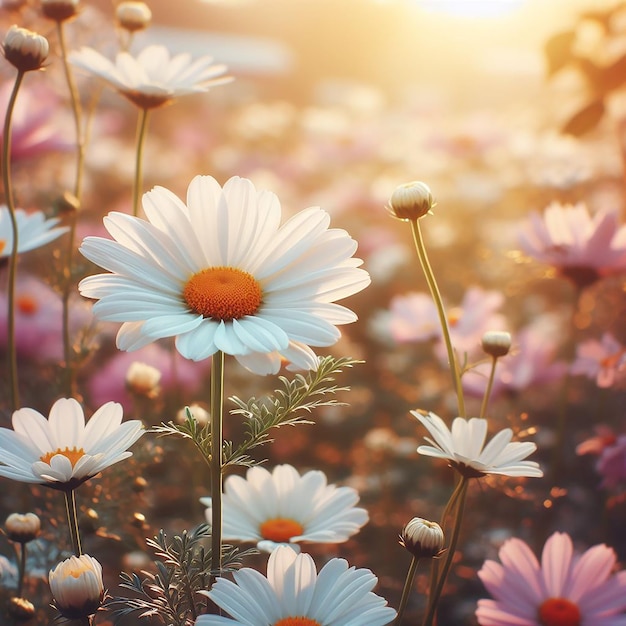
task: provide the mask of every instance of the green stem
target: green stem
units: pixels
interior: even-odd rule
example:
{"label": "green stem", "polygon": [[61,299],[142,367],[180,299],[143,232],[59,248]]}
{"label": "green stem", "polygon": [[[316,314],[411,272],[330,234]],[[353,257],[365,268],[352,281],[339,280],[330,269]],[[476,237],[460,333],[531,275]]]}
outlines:
{"label": "green stem", "polygon": [[27,550],[25,541],[20,543],[20,554],[18,568],[18,580],[17,597],[21,599],[22,595],[25,574],[26,560],[26,556]]}
{"label": "green stem", "polygon": [[429,262],[426,250],[421,233],[418,219],[411,220],[411,224],[415,246],[423,270],[433,299],[436,306],[447,352],[453,386],[456,392],[459,412],[459,416],[464,417],[466,416],[463,392],[455,354],[452,344],[445,310],[442,298],[431,266]]}
{"label": "green stem", "polygon": [[484,418],[487,410],[488,403],[491,393],[493,386],[494,381],[497,362],[498,357],[492,356],[491,364],[491,368],[489,377],[488,382],[483,398],[479,417]]}
{"label": "green stem", "polygon": [[452,534],[441,573],[438,578],[434,593],[429,599],[428,610],[423,622],[423,626],[432,626],[436,610],[449,572],[459,539],[463,516],[465,500],[469,479],[463,476],[459,484],[458,504]]}
{"label": "green stem", "polygon": [[74,488],[64,491],[65,501],[72,548],[76,556],[81,556],[82,553],[76,503]]}
{"label": "green stem", "polygon": [[406,608],[413,584],[414,579],[419,561],[419,558],[414,556],[410,564],[405,581],[401,599],[396,618],[393,623],[393,626],[400,626],[404,612]]}
{"label": "green stem", "polygon": [[224,393],[224,355],[223,351],[217,351],[212,357],[211,380],[210,415],[211,427],[211,483],[212,521],[211,541],[212,553],[212,572],[214,576],[220,576],[222,567],[222,420]]}
{"label": "green stem", "polygon": [[8,336],[7,340],[10,378],[11,402],[12,411],[18,409],[20,404],[15,335],[15,292],[17,269],[18,246],[19,246],[17,221],[11,181],[11,164],[10,159],[11,137],[11,120],[18,92],[24,77],[24,71],[18,71],[8,104],[4,122],[3,137],[2,172],[6,203],[9,211],[12,231],[12,246],[9,264],[8,293],[8,325],[7,330]]}
{"label": "green stem", "polygon": [[139,214],[139,202],[143,181],[143,153],[148,124],[149,114],[149,109],[143,108],[138,118],[136,161],[135,166],[135,175],[133,189],[133,216],[137,217]]}

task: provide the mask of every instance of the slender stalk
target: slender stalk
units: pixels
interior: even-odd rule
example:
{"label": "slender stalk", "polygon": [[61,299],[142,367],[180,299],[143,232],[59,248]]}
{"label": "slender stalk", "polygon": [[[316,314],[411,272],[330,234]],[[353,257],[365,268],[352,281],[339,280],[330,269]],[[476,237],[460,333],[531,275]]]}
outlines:
{"label": "slender stalk", "polygon": [[414,579],[419,561],[419,558],[414,556],[410,564],[405,581],[400,603],[396,618],[393,623],[393,626],[400,626],[404,612],[406,608],[413,584]]}
{"label": "slender stalk", "polygon": [[432,626],[435,614],[453,559],[460,534],[464,510],[465,498],[469,479],[462,476],[459,486],[458,502],[452,534],[447,550],[445,560],[435,588],[434,593],[429,599],[428,610],[423,622],[422,626]]}
{"label": "slender stalk", "polygon": [[419,219],[413,219],[411,223],[412,230],[417,253],[423,270],[433,299],[437,309],[447,353],[449,363],[453,386],[456,392],[459,412],[459,416],[464,417],[466,416],[464,399],[457,361],[452,344],[445,310],[442,298],[431,266],[428,259],[419,224]]}
{"label": "slender stalk", "polygon": [[75,489],[69,489],[64,491],[65,501],[72,548],[76,556],[81,556],[82,553],[76,503],[75,494]]}
{"label": "slender stalk", "polygon": [[18,409],[20,404],[15,335],[15,290],[17,270],[17,261],[19,241],[18,236],[18,228],[12,188],[10,152],[11,142],[11,120],[18,92],[24,77],[24,71],[18,71],[8,104],[3,129],[2,168],[2,172],[6,203],[9,211],[12,231],[12,246],[9,264],[8,293],[7,337],[10,381],[11,404],[12,410]]}
{"label": "slender stalk", "polygon": [[139,202],[143,180],[143,153],[149,118],[149,109],[143,107],[138,119],[136,159],[135,168],[135,175],[133,189],[133,216],[139,216]]}
{"label": "slender stalk", "polygon": [[26,559],[27,550],[26,546],[26,542],[20,542],[20,553],[18,567],[18,578],[17,597],[21,599],[22,595],[23,587],[25,575]]}
{"label": "slender stalk", "polygon": [[212,572],[214,576],[220,576],[222,565],[222,432],[224,389],[224,354],[221,350],[212,356],[210,410],[211,432],[211,477],[212,527],[211,536],[212,558]]}
{"label": "slender stalk", "polygon": [[482,400],[481,408],[479,417],[484,419],[487,409],[488,403],[491,393],[493,386],[494,381],[497,362],[498,357],[492,356],[490,373],[487,386]]}

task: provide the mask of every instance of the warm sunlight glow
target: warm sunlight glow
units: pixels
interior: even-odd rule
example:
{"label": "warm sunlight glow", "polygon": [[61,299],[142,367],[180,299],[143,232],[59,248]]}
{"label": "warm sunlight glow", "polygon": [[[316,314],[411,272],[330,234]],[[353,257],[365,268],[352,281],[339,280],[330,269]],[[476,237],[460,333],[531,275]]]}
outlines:
{"label": "warm sunlight glow", "polygon": [[475,18],[500,16],[508,14],[512,12],[523,4],[524,0],[417,0],[418,5],[426,10],[460,16]]}

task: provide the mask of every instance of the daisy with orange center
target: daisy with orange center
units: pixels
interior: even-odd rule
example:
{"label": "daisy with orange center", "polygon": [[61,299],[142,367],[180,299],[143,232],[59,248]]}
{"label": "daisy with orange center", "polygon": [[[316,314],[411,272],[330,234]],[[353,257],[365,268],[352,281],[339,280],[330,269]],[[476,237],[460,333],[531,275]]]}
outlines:
{"label": "daisy with orange center", "polygon": [[[226,480],[222,502],[223,512],[223,538],[227,540],[256,542],[258,549],[271,551],[279,544],[291,544],[295,550],[299,542],[342,543],[358,531],[369,520],[366,510],[355,506],[360,498],[353,488],[328,485],[326,477],[322,471],[310,471],[300,475],[292,465],[278,465],[271,473],[263,467],[255,467],[248,470],[245,478],[233,475]],[[207,507],[206,519],[211,523],[211,498],[202,498]]]}
{"label": "daisy with orange center", "polygon": [[196,176],[189,185],[186,204],[168,190],[158,187],[143,196],[143,209],[148,221],[120,213],[110,213],[103,222],[114,240],[88,236],[81,246],[82,255],[111,273],[86,277],[78,287],[84,296],[98,300],[93,307],[94,315],[102,321],[123,322],[116,339],[120,350],[135,350],[164,337],[176,337],[176,348],[186,358],[199,362],[220,351],[234,356],[245,367],[259,374],[277,373],[284,358],[294,369],[314,369],[319,361],[311,347],[331,346],[341,337],[337,326],[357,320],[353,312],[334,301],[357,293],[370,283],[369,275],[359,267],[361,260],[353,258],[357,243],[343,230],[329,228],[330,216],[318,207],[305,209],[281,225],[281,206],[274,193],[257,190],[249,180],[233,177],[222,187],[210,176]]}
{"label": "daisy with orange center", "polygon": [[350,568],[345,560],[336,558],[330,559],[318,573],[312,558],[309,554],[296,554],[290,547],[280,546],[269,557],[266,578],[252,568],[244,568],[233,573],[235,582],[219,577],[210,591],[206,593],[216,605],[231,617],[216,615],[201,615],[196,619],[195,626],[381,626],[391,623],[396,614],[383,598],[372,592],[378,580],[370,570]]}
{"label": "daisy with orange center", "polygon": [[23,408],[15,411],[12,418],[13,430],[0,427],[0,476],[28,483],[38,483],[62,490],[71,490],[106,468],[130,456],[128,449],[143,433],[143,426],[139,420],[131,420],[122,424],[122,406],[116,403],[109,402],[97,410],[86,424],[82,406],[74,399],[63,398],[54,402],[48,420],[35,409]]}
{"label": "daisy with orange center", "polygon": [[[47,219],[41,211],[27,213],[21,209],[16,209],[15,214],[18,232],[18,253],[23,253],[35,249],[53,241],[67,231],[66,227],[57,226],[60,220],[56,218]],[[6,206],[0,206],[0,258],[10,257],[13,246],[13,235],[9,211]]]}

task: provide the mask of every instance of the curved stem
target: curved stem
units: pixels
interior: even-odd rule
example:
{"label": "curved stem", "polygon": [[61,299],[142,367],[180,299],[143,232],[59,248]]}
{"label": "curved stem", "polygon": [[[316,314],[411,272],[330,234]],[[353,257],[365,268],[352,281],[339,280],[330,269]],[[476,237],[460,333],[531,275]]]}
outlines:
{"label": "curved stem", "polygon": [[452,381],[457,397],[459,416],[465,417],[465,406],[463,392],[455,354],[452,344],[446,315],[444,306],[435,277],[428,259],[419,224],[419,219],[411,220],[411,225],[415,244],[418,256],[423,270],[433,299],[436,306],[442,330],[443,337],[447,352]]}
{"label": "curved stem", "polygon": [[20,543],[20,553],[18,569],[18,581],[17,596],[18,598],[22,597],[23,585],[25,576],[27,545],[24,541]]}
{"label": "curved stem", "polygon": [[2,172],[6,203],[9,211],[12,231],[12,245],[9,264],[8,290],[7,339],[10,378],[11,404],[12,410],[19,408],[19,387],[17,365],[17,356],[15,338],[15,290],[17,270],[17,261],[19,241],[18,236],[18,228],[11,181],[11,163],[10,158],[11,136],[11,120],[18,92],[24,77],[24,72],[18,71],[8,104],[3,129]]}
{"label": "curved stem", "polygon": [[497,362],[498,357],[492,355],[491,367],[488,382],[483,398],[479,417],[484,418],[485,416],[494,381],[495,377],[495,373]]}
{"label": "curved stem", "polygon": [[224,390],[224,354],[221,350],[212,356],[211,381],[210,415],[211,431],[211,486],[212,518],[211,522],[212,572],[214,576],[220,576],[222,565],[222,452],[222,421]]}
{"label": "curved stem", "polygon": [[419,561],[419,558],[414,556],[410,564],[405,581],[402,594],[401,599],[396,618],[393,623],[393,626],[399,626],[401,623],[403,615],[407,605]]}
{"label": "curved stem", "polygon": [[72,548],[76,556],[81,556],[82,553],[76,503],[74,488],[64,491],[65,501]]}
{"label": "curved stem", "polygon": [[133,216],[137,217],[139,213],[139,200],[141,193],[143,178],[143,153],[148,124],[149,114],[149,109],[143,108],[140,113],[138,121],[136,158],[135,169],[135,175],[133,187]]}

